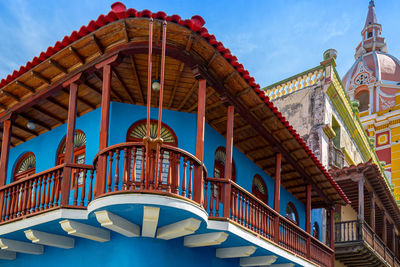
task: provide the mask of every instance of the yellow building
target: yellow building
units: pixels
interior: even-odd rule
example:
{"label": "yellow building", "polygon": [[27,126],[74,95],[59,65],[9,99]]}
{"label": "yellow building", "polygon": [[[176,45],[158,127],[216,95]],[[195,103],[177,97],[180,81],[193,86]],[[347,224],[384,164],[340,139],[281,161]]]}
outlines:
{"label": "yellow building", "polygon": [[385,162],[385,171],[386,175],[393,185],[396,199],[400,201],[400,63],[398,59],[388,53],[385,38],[381,37],[382,27],[378,22],[376,17],[374,1],[370,1],[367,17],[364,27],[361,32],[362,40],[356,48],[355,59],[357,60],[343,78],[343,84],[352,100],[359,100],[359,112],[360,119],[369,137],[374,138],[375,142],[376,152],[380,160]]}

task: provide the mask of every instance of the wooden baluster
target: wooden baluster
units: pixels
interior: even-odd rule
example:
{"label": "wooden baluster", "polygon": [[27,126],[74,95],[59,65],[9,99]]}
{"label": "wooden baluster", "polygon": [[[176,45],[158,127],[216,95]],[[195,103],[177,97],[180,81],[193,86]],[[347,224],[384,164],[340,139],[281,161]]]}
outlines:
{"label": "wooden baluster", "polygon": [[57,177],[58,171],[59,170],[57,170],[53,172],[53,177],[52,181],[53,179],[52,185],[50,199],[50,206],[48,207],[52,208],[54,206],[54,202],[56,187],[58,176]]}
{"label": "wooden baluster", "polygon": [[112,171],[113,155],[113,151],[109,151],[108,155],[109,161],[109,168],[107,178],[107,193],[111,192],[112,178],[113,174],[112,176]]}
{"label": "wooden baluster", "polygon": [[42,183],[42,187],[43,185],[42,191],[43,189],[41,202],[40,209],[43,210],[45,206],[46,189],[47,181],[47,174],[45,174],[44,176],[43,174]]}
{"label": "wooden baluster", "polygon": [[207,193],[208,185],[208,181],[205,181],[204,184],[204,201],[203,206],[204,204],[204,208],[207,212]]}
{"label": "wooden baluster", "polygon": [[57,172],[56,186],[55,189],[55,201],[54,206],[58,206],[59,205],[60,189],[63,173],[62,174],[63,170],[64,169],[59,169]]}
{"label": "wooden baluster", "polygon": [[74,193],[73,206],[77,206],[77,201],[79,188],[78,181],[79,177],[79,173],[80,169],[76,169],[73,171],[72,178],[73,176],[75,186],[74,187]]}
{"label": "wooden baluster", "polygon": [[84,206],[85,193],[86,183],[87,169],[82,169],[83,173],[83,180],[81,190],[81,199],[80,206]]}
{"label": "wooden baluster", "polygon": [[23,184],[23,188],[22,201],[22,205],[21,214],[24,215],[26,214],[26,210],[28,197],[29,183],[29,181],[25,181]]}
{"label": "wooden baluster", "polygon": [[231,209],[230,218],[234,220],[236,219],[236,215],[234,214],[236,214],[235,209],[236,209],[235,194],[234,189],[232,189],[231,192],[231,204],[230,211]]}
{"label": "wooden baluster", "polygon": [[13,189],[13,200],[12,205],[11,218],[14,218],[15,216],[16,211],[17,199],[18,201],[17,193],[18,191],[17,186],[14,186]]}
{"label": "wooden baluster", "polygon": [[250,228],[251,227],[250,222],[250,205],[248,197],[246,195],[246,205],[245,203],[246,211],[246,219],[245,219],[247,226],[248,227]]}
{"label": "wooden baluster", "polygon": [[132,177],[129,189],[132,189],[132,185],[134,190],[135,188],[136,190],[136,186],[135,186],[137,181],[136,172],[136,147],[133,147],[132,150],[132,160],[131,158],[132,164],[132,168],[131,172]]}
{"label": "wooden baluster", "polygon": [[90,203],[92,199],[93,191],[93,183],[94,173],[94,169],[90,169],[90,182],[88,196],[88,203]]}
{"label": "wooden baluster", "polygon": [[189,161],[189,180],[188,191],[188,195],[189,199],[192,199],[192,183],[193,183],[192,181],[193,177],[192,172],[193,174],[193,168],[194,164],[193,161]]}
{"label": "wooden baluster", "polygon": [[0,203],[1,207],[0,212],[0,221],[3,221],[4,217],[3,215],[5,208],[6,210],[6,204],[5,206],[6,200],[6,190],[2,190],[0,194],[1,198]]}
{"label": "wooden baluster", "polygon": [[178,152],[175,156],[175,164],[174,181],[174,188],[175,188],[174,192],[175,194],[179,194],[179,185],[180,183],[179,178],[180,174],[179,172],[180,162],[181,154],[179,153]]}
{"label": "wooden baluster", "polygon": [[169,160],[168,158],[169,162],[168,170],[167,187],[167,192],[169,192],[170,194],[171,190],[172,179],[173,167],[174,161],[173,159],[174,155],[171,150],[170,152],[169,150]]}
{"label": "wooden baluster", "polygon": [[163,176],[162,178],[163,173],[163,169],[164,153],[164,149],[162,148],[161,147],[160,152],[159,167],[158,180],[158,184],[159,190],[162,190],[163,180]]}
{"label": "wooden baluster", "polygon": [[19,186],[18,192],[17,196],[18,194],[17,209],[17,216],[20,215],[22,215],[22,209],[24,197],[24,183],[20,183]]}
{"label": "wooden baluster", "polygon": [[53,178],[53,173],[49,173],[48,176],[48,184],[47,188],[46,201],[45,208],[47,209],[49,208],[50,194],[51,184],[52,186],[52,179],[53,181],[54,183],[54,179],[51,178]]}
{"label": "wooden baluster", "polygon": [[9,219],[10,210],[11,206],[11,188],[7,188],[6,190],[7,196],[7,207],[6,205],[5,213],[3,217]]}
{"label": "wooden baluster", "polygon": [[149,160],[149,169],[150,167],[149,173],[148,182],[147,184],[148,188],[145,188],[151,190],[155,189],[155,177],[156,179],[155,170],[155,161],[156,161],[155,157],[156,152],[155,150],[151,150],[150,152],[149,150],[150,155]]}
{"label": "wooden baluster", "polygon": [[9,217],[12,218],[13,218],[14,213],[15,199],[15,192],[16,186],[13,186],[11,189],[11,204],[10,213]]}
{"label": "wooden baluster", "polygon": [[37,197],[38,191],[38,186],[39,180],[37,177],[34,181],[33,198],[32,208],[32,212],[33,214],[36,210]]}
{"label": "wooden baluster", "polygon": [[120,149],[117,149],[116,152],[116,163],[114,179],[114,191],[118,191],[119,183],[119,165],[120,153]]}
{"label": "wooden baluster", "polygon": [[123,182],[122,189],[123,191],[127,190],[127,179],[128,181],[130,167],[127,165],[129,164],[128,157],[128,153],[130,153],[130,149],[129,151],[127,147],[124,147],[124,158],[123,175]]}
{"label": "wooden baluster", "polygon": [[187,174],[186,176],[187,162],[187,157],[184,157],[183,162],[183,169],[182,186],[182,191],[181,195],[185,197],[186,197],[186,178]]}
{"label": "wooden baluster", "polygon": [[214,212],[213,208],[215,195],[214,184],[214,182],[211,182],[210,185],[210,204],[209,202],[210,210],[210,215],[213,216],[214,216],[213,212]]}
{"label": "wooden baluster", "polygon": [[37,204],[36,202],[36,209],[37,207],[36,211],[39,211],[40,209],[41,200],[42,184],[42,177],[43,176],[39,177],[38,182],[38,196],[36,200]]}
{"label": "wooden baluster", "polygon": [[146,156],[147,151],[146,150],[144,146],[142,148],[142,159],[141,166],[142,164],[141,169],[141,178],[140,189],[144,189],[145,185],[145,179],[148,179],[145,176],[146,169],[146,165],[147,163],[145,162]]}
{"label": "wooden baluster", "polygon": [[239,191],[237,191],[238,205],[238,223],[242,223],[241,224],[243,223],[242,218],[242,211],[241,213],[242,209],[241,211],[242,207],[242,200],[241,195]]}
{"label": "wooden baluster", "polygon": [[220,195],[221,197],[220,192],[220,183],[217,183],[215,184],[217,193],[216,196],[216,203],[215,207],[216,217],[219,217],[219,209]]}

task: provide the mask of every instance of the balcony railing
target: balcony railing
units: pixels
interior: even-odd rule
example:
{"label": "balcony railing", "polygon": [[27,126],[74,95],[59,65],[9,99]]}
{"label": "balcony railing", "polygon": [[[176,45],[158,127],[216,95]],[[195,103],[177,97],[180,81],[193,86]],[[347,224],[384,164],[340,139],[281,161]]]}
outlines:
{"label": "balcony railing", "polygon": [[220,218],[224,218],[234,222],[274,242],[298,255],[308,259],[321,266],[332,266],[333,250],[328,247],[316,239],[289,220],[280,215],[259,199],[249,192],[242,188],[234,182],[219,178],[207,178],[204,187],[204,207],[208,212],[210,217]]}
{"label": "balcony railing", "polygon": [[[157,156],[157,151],[152,149],[146,152],[144,143],[140,142],[129,142],[111,146],[99,152],[94,159],[94,165],[98,169],[100,164],[99,160],[102,156],[106,166],[106,185],[104,189],[104,193],[110,193],[122,191],[127,191],[148,190],[153,192],[157,192],[177,195],[193,200],[193,181],[201,178],[196,176],[200,174],[206,175],[207,171],[203,164],[193,155],[181,149],[167,145],[162,144]],[[203,172],[195,172],[196,168],[202,168]]]}
{"label": "balcony railing", "polygon": [[400,266],[400,262],[394,254],[385,244],[381,239],[371,228],[366,222],[358,220],[349,221],[339,222],[335,224],[335,243],[342,243],[361,242],[365,242],[378,253],[381,257],[383,259],[391,265],[389,266]]}
{"label": "balcony railing", "polygon": [[331,145],[329,149],[329,162],[330,166],[333,166],[338,168],[342,168],[344,167],[345,159],[344,152],[343,154],[342,150],[333,145]]}
{"label": "balcony railing", "polygon": [[52,209],[60,206],[60,202],[61,186],[63,174],[66,168],[72,168],[72,177],[76,180],[75,185],[77,186],[71,188],[73,193],[70,206],[78,206],[78,197],[80,197],[79,206],[84,207],[91,199],[86,197],[86,189],[87,177],[90,177],[89,195],[91,194],[94,169],[91,165],[75,164],[62,164],[53,168],[27,177],[7,185],[0,188],[0,222],[3,222],[18,219]]}

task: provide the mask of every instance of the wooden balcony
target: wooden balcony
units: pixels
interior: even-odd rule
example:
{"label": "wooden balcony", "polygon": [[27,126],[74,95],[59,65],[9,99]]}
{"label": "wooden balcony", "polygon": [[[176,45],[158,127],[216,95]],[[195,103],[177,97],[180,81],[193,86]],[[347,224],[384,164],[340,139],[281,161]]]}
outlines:
{"label": "wooden balcony", "polygon": [[[316,239],[289,220],[283,217],[259,199],[235,183],[223,178],[207,178],[207,171],[203,164],[193,155],[181,149],[167,145],[162,145],[158,149],[150,149],[146,153],[145,144],[140,142],[129,142],[111,146],[99,152],[95,157],[93,165],[71,164],[63,164],[0,188],[1,203],[0,218],[0,223],[7,223],[59,208],[85,209],[92,200],[119,193],[136,193],[159,194],[179,198],[194,203],[208,212],[210,219],[226,220],[238,225],[303,258],[311,261],[320,266],[332,266],[333,250]],[[64,174],[67,169],[71,169],[71,185],[69,189],[68,205],[61,205],[61,192]],[[104,171],[104,183],[99,182],[102,167]],[[201,194],[200,201],[195,198],[195,194]],[[101,185],[95,193],[95,185]],[[196,179],[205,183],[196,183]],[[196,189],[196,184],[201,187]]]}
{"label": "wooden balcony", "polygon": [[340,222],[335,224],[335,253],[336,259],[342,262],[348,266],[400,266],[400,261],[395,255],[365,221],[356,220],[352,221],[348,221]]}
{"label": "wooden balcony", "polygon": [[341,149],[338,148],[332,144],[329,148],[329,165],[332,167],[338,168],[340,169],[344,167],[345,159],[344,154]]}
{"label": "wooden balcony", "polygon": [[219,178],[207,178],[204,187],[204,207],[209,214],[210,218],[219,219],[224,219],[241,226],[296,254],[297,255],[312,261],[320,266],[332,266],[332,258],[334,255],[334,251],[316,239],[292,222],[278,213],[252,194],[233,182]]}

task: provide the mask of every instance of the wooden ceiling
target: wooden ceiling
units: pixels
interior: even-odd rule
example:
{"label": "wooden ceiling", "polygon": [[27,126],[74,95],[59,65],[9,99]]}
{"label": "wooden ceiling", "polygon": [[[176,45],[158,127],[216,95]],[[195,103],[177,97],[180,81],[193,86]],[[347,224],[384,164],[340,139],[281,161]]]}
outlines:
{"label": "wooden ceiling", "polygon": [[[310,182],[313,186],[312,197],[313,207],[323,207],[333,204],[345,204],[344,194],[339,192],[335,185],[316,163],[290,130],[288,124],[262,99],[242,76],[217,49],[197,33],[176,23],[168,23],[167,36],[167,51],[163,108],[192,113],[197,113],[197,91],[198,83],[193,74],[193,69],[200,68],[206,76],[208,84],[207,91],[206,120],[219,134],[226,135],[227,103],[235,105],[234,145],[260,167],[273,177],[275,169],[275,152],[283,153],[282,177],[282,186],[305,204],[306,186]],[[82,71],[84,79],[78,88],[78,117],[101,106],[102,72],[93,66],[114,54],[119,54],[119,64],[112,67],[111,101],[145,106],[147,85],[147,66],[148,18],[126,18],[108,24],[74,42],[3,87],[0,94],[0,121],[10,113],[17,114],[12,130],[11,144],[15,146],[67,122],[67,114],[69,90],[61,86],[63,82]],[[160,68],[161,26],[163,21],[155,19],[154,26],[152,69],[153,75],[152,79],[159,78]],[[26,127],[28,121],[33,121],[37,126],[33,131]],[[157,107],[158,95],[152,95],[152,106]],[[247,179],[252,179],[252,173]]]}

